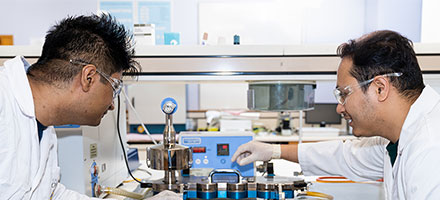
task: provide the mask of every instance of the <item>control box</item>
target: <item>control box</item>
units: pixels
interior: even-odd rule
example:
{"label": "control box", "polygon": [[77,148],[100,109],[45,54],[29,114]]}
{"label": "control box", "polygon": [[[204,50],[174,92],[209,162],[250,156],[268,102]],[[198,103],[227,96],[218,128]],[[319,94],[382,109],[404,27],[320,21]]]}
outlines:
{"label": "control box", "polygon": [[239,171],[243,177],[250,177],[255,176],[255,168],[253,163],[243,166],[238,165],[236,162],[231,162],[232,155],[233,155],[240,145],[244,144],[253,140],[254,133],[250,132],[246,132],[181,132],[179,135],[179,144],[186,146],[192,149],[193,155],[193,163],[191,168],[201,168],[224,169],[235,169]]}

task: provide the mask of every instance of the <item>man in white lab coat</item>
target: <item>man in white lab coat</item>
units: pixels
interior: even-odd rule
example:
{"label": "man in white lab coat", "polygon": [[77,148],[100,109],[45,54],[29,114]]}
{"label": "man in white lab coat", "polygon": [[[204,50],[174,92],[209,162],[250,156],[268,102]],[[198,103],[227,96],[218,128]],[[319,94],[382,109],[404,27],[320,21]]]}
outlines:
{"label": "man in white lab coat", "polygon": [[440,199],[440,176],[437,169],[440,164],[440,95],[429,86],[424,86],[422,75],[410,40],[393,31],[378,31],[366,35],[356,40],[351,40],[338,48],[338,53],[342,59],[337,72],[337,86],[334,93],[339,103],[336,111],[342,114],[353,129],[353,135],[367,137],[360,140],[343,142],[335,141],[294,145],[273,145],[257,142],[251,142],[240,146],[231,159],[241,165],[260,160],[269,160],[273,158],[281,158],[299,163],[305,175],[341,175],[356,181],[377,180],[384,177],[386,199],[411,199],[415,200],[426,199]]}
{"label": "man in white lab coat", "polygon": [[57,140],[53,125],[75,124],[99,126],[102,117],[110,110],[114,109],[113,100],[119,93],[122,87],[122,71],[136,72],[138,65],[132,58],[134,51],[131,45],[131,37],[125,30],[123,26],[118,24],[115,19],[107,15],[97,16],[97,15],[88,16],[68,17],[50,29],[47,35],[41,56],[36,63],[30,66],[23,57],[19,56],[5,62],[4,66],[0,67],[0,199],[89,199],[89,197],[67,189],[59,182],[60,174],[57,155]]}

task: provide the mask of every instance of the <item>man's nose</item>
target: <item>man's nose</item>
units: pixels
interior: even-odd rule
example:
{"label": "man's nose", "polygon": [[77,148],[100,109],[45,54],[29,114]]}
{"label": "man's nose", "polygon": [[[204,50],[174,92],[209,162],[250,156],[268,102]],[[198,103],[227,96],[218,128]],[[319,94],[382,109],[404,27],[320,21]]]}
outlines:
{"label": "man's nose", "polygon": [[112,102],[108,109],[109,110],[114,110],[115,106],[114,108],[114,102]]}
{"label": "man's nose", "polygon": [[345,107],[341,104],[339,102],[336,108],[336,112],[340,114],[341,114],[345,111]]}

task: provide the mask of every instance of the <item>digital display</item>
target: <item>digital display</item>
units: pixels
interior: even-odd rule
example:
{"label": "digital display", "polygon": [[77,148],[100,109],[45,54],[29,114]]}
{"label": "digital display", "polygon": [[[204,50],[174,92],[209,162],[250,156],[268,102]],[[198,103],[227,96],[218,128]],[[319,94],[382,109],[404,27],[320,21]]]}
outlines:
{"label": "digital display", "polygon": [[192,147],[192,152],[195,153],[206,153],[206,147]]}
{"label": "digital display", "polygon": [[220,156],[229,156],[229,144],[217,144],[217,155]]}

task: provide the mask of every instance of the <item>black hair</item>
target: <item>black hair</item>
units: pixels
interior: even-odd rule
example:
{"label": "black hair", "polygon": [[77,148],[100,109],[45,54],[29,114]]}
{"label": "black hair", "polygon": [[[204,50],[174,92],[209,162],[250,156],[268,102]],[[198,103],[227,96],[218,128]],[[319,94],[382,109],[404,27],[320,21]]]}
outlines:
{"label": "black hair", "polygon": [[[337,52],[342,59],[348,57],[352,59],[353,63],[350,73],[359,83],[383,74],[400,72],[403,74],[399,77],[389,77],[391,83],[399,92],[403,96],[411,100],[415,100],[421,93],[425,86],[423,82],[422,73],[417,60],[416,55],[413,49],[411,40],[394,31],[384,30],[371,33],[357,40],[352,40],[339,46]],[[369,84],[362,87],[362,88],[365,93],[369,85]]]}
{"label": "black hair", "polygon": [[27,72],[29,76],[36,80],[51,84],[56,84],[64,82],[70,82],[82,69],[81,65],[69,62],[71,60],[92,64],[105,73],[111,75],[116,72],[137,72],[140,66],[133,58],[135,52],[132,43],[133,36],[120,24],[111,16],[107,14],[103,14],[99,16],[97,15],[70,17],[65,18],[51,28],[47,33],[41,56],[36,63],[31,66]]}

